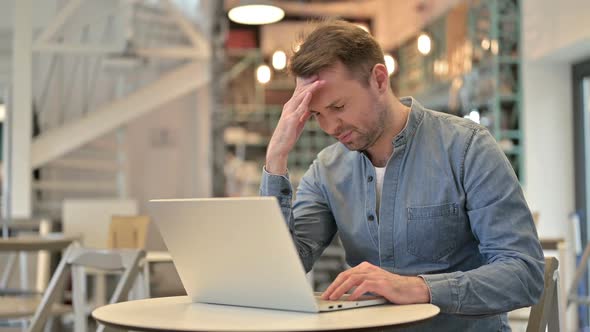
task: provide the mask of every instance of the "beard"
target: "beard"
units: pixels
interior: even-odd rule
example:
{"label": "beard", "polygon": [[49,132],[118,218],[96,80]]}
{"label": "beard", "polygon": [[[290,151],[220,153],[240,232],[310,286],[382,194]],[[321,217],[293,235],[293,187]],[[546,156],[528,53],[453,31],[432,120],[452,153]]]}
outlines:
{"label": "beard", "polygon": [[357,136],[347,143],[343,143],[349,150],[362,152],[365,151],[374,145],[377,140],[381,137],[385,130],[387,118],[387,113],[385,105],[377,102],[372,106],[372,112],[378,115],[367,127],[368,128],[362,130],[353,126],[344,129],[342,132],[352,131],[352,135]]}

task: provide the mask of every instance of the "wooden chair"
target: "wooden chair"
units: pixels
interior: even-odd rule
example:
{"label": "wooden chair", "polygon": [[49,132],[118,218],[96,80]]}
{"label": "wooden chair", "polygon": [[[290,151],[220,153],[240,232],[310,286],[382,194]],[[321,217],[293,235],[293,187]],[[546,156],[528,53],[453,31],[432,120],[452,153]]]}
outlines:
{"label": "wooden chair", "polygon": [[[74,332],[86,332],[87,328],[86,301],[86,275],[83,269],[88,268],[113,272],[120,271],[122,275],[109,302],[111,304],[124,300],[138,273],[140,260],[145,256],[145,251],[138,249],[122,249],[116,250],[94,249],[70,246],[64,255],[51,279],[48,287],[44,294],[40,304],[37,308],[29,328],[29,332],[41,332],[49,315],[51,306],[55,303],[59,296],[59,291],[63,288],[63,284],[66,279],[66,271],[72,271],[72,286],[74,317]],[[103,331],[105,326],[99,325],[97,331]]]}
{"label": "wooden chair", "polygon": [[559,264],[557,259],[554,257],[545,257],[544,288],[540,301],[535,305],[531,309],[526,331],[527,332],[545,332],[547,328],[547,332],[556,332],[560,330],[559,298],[558,295],[559,283],[558,268]]}
{"label": "wooden chair", "polygon": [[[109,238],[108,247],[114,249],[132,248],[141,249],[146,249],[146,245],[150,221],[149,216],[126,216],[116,215],[111,218],[111,223],[109,227]],[[168,252],[162,251],[147,251],[146,256],[140,265],[141,269],[141,275],[138,279],[137,286],[134,291],[135,298],[150,298],[150,265],[157,263],[168,263],[173,262]]]}
{"label": "wooden chair", "polygon": [[116,216],[111,217],[111,222],[109,227],[108,248],[117,249],[121,249],[125,248],[130,249],[145,249],[146,245],[148,231],[150,220],[149,216]]}

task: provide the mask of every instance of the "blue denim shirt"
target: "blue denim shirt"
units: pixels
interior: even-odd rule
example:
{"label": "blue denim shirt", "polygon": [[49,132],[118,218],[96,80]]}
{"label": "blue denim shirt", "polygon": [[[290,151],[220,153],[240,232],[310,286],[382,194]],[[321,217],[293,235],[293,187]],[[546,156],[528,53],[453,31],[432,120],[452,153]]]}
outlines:
{"label": "blue denim shirt", "polygon": [[544,259],[530,211],[511,165],[487,129],[469,120],[425,109],[413,98],[401,98],[402,103],[411,107],[407,126],[393,139],[394,151],[386,167],[380,210],[376,211],[375,167],[364,153],[349,150],[339,142],[322,150],[301,180],[293,206],[291,185],[287,176],[272,175],[263,170],[261,194],[276,196],[286,219],[305,269],[309,270],[338,230],[350,267],[366,261],[394,273],[422,277],[429,287],[432,303],[440,307],[442,315],[415,327],[419,330],[429,329],[455,331],[509,331],[505,312],[537,303],[543,288]]}

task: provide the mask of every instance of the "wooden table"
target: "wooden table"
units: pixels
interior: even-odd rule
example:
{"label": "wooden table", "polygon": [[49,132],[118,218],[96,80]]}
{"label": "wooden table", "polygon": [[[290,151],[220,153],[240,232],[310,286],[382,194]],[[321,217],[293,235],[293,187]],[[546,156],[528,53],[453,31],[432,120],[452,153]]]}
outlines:
{"label": "wooden table", "polygon": [[101,307],[93,311],[92,315],[98,322],[111,327],[134,330],[149,331],[326,331],[354,329],[381,328],[387,326],[412,323],[433,317],[439,313],[439,308],[431,304],[399,305],[383,305],[354,309],[322,313],[306,313],[209,304],[197,303],[192,303],[188,296],[176,296],[124,302]]}
{"label": "wooden table", "polygon": [[24,236],[4,238],[0,238],[0,252],[25,252],[45,250],[50,251],[58,251],[63,250],[69,246],[73,242],[79,240],[79,238],[74,236],[52,235],[46,236]]}

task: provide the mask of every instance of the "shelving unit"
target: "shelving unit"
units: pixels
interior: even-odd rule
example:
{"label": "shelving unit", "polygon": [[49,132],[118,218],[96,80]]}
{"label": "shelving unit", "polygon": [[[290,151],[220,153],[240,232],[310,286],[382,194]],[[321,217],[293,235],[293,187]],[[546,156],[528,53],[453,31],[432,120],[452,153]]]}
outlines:
{"label": "shelving unit", "polygon": [[418,51],[416,38],[413,38],[405,43],[397,50],[399,66],[399,72],[396,78],[398,85],[400,95],[418,95],[426,93],[438,88],[438,86],[445,85],[449,81],[448,77],[434,70],[435,65],[438,61],[446,56],[446,17],[443,16],[435,21],[424,30],[431,37],[432,43],[432,48],[431,53],[425,56]]}
{"label": "shelving unit", "polygon": [[474,62],[478,62],[479,69],[482,74],[480,79],[491,82],[491,88],[483,95],[484,99],[473,104],[483,111],[482,115],[491,118],[488,127],[505,152],[521,182],[524,178],[524,151],[522,143],[522,133],[521,60],[520,34],[521,36],[520,5],[520,0],[483,0],[473,2],[469,14],[469,37],[474,49],[473,52]]}
{"label": "shelving unit", "polygon": [[[264,163],[266,148],[282,111],[282,105],[234,105],[224,109],[224,116],[225,132],[224,139],[226,148],[225,152],[246,163],[255,163],[257,168],[256,180],[248,182],[255,188],[243,189],[249,193],[257,192],[260,181],[260,173]],[[290,176],[294,187],[298,185],[300,179],[311,164],[319,152],[325,147],[336,141],[322,131],[316,121],[310,119],[292,152],[289,154],[288,165]]]}
{"label": "shelving unit", "polygon": [[[255,50],[241,53],[237,59],[230,59],[234,68],[238,67],[240,72],[235,71],[236,82],[232,83],[235,92],[223,108],[222,117],[216,121],[223,123],[224,130],[225,154],[230,157],[226,165],[236,168],[243,167],[249,169],[246,173],[238,176],[237,182],[241,182],[245,187],[227,194],[232,195],[257,194],[260,181],[260,174],[264,163],[266,148],[282,112],[283,104],[287,102],[295,88],[294,80],[283,72],[274,72],[274,77],[268,84],[262,85],[255,81],[254,70],[262,60],[262,56]],[[300,179],[313,161],[318,153],[325,147],[336,141],[323,132],[315,120],[310,119],[292,152],[289,154],[288,165],[291,180],[295,188],[298,184]],[[232,188],[231,175],[226,172],[226,178]],[[244,66],[246,56],[255,59]],[[248,103],[236,103],[236,101]]]}
{"label": "shelving unit", "polygon": [[[480,114],[480,123],[487,127],[500,144],[521,182],[524,178],[524,149],[522,143],[521,51],[520,42],[521,29],[519,0],[474,0],[469,3],[466,13],[467,29],[465,40],[462,44],[454,40],[455,46],[453,50],[445,36],[449,33],[450,13],[444,15],[425,28],[433,40],[433,51],[425,56],[417,51],[415,38],[407,41],[397,50],[400,70],[394,79],[400,96],[411,95],[434,102],[437,110],[464,116],[475,110]],[[452,98],[459,100],[454,108],[450,103]]]}

